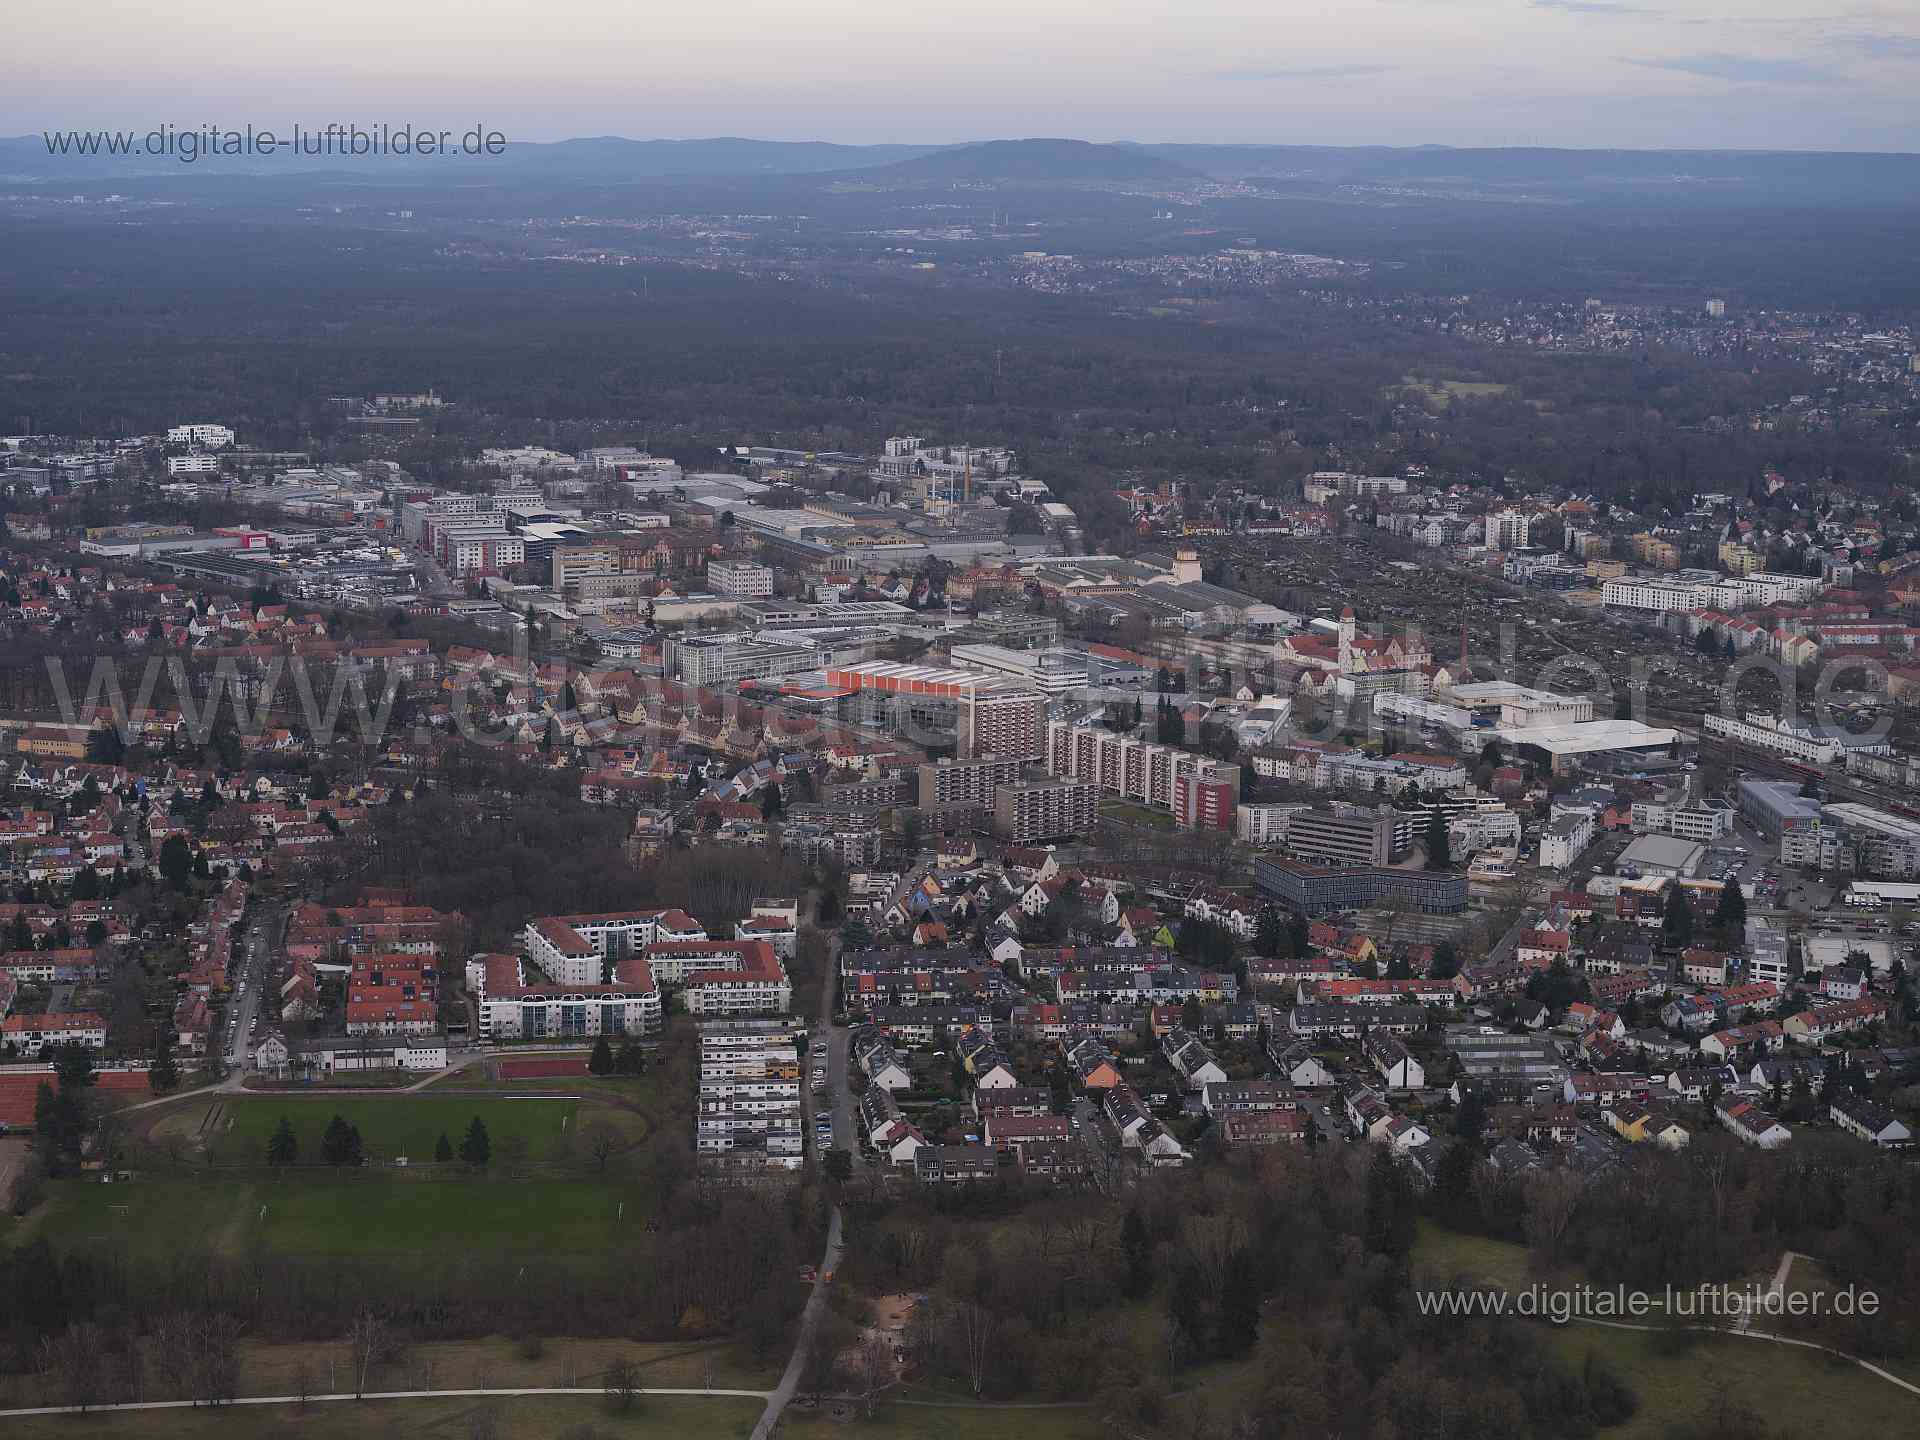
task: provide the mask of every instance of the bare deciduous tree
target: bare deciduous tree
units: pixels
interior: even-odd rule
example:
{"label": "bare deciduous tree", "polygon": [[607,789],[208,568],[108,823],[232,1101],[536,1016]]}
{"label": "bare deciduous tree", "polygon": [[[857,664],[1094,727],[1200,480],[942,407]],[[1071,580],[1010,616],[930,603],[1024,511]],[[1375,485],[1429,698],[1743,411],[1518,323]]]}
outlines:
{"label": "bare deciduous tree", "polygon": [[350,1322],[348,1331],[356,1399],[363,1396],[372,1371],[386,1359],[391,1349],[390,1335],[385,1320],[368,1306],[363,1306]]}
{"label": "bare deciduous tree", "polygon": [[38,1356],[41,1372],[62,1402],[84,1412],[99,1401],[103,1380],[102,1337],[98,1327],[88,1324],[72,1326],[41,1341]]}
{"label": "bare deciduous tree", "polygon": [[985,1380],[999,1326],[997,1317],[983,1305],[973,1301],[962,1301],[951,1307],[950,1323],[965,1365],[970,1385],[976,1398],[983,1394]]}
{"label": "bare deciduous tree", "polygon": [[1528,1180],[1525,1188],[1526,1206],[1525,1228],[1530,1244],[1544,1263],[1552,1263],[1557,1257],[1561,1240],[1574,1215],[1584,1185],[1578,1173],[1566,1167],[1535,1173]]}
{"label": "bare deciduous tree", "polygon": [[588,1153],[595,1165],[597,1173],[604,1174],[608,1167],[609,1160],[618,1147],[618,1136],[610,1127],[600,1123],[587,1128],[583,1136]]}
{"label": "bare deciduous tree", "polygon": [[633,1409],[640,1389],[638,1368],[632,1360],[623,1355],[611,1361],[604,1372],[604,1386],[612,1408],[619,1413],[628,1413]]}
{"label": "bare deciduous tree", "polygon": [[881,1335],[869,1334],[854,1352],[847,1368],[854,1393],[860,1402],[868,1419],[872,1420],[879,1399],[899,1382],[899,1368],[891,1346]]}

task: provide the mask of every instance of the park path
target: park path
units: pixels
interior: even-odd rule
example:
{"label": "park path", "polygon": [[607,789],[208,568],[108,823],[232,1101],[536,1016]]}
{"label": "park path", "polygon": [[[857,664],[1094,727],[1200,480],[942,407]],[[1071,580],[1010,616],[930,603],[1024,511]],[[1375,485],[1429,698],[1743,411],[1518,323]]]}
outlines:
{"label": "park path", "polygon": [[[1916,1396],[1920,1396],[1920,1387],[1860,1357],[1818,1342],[1735,1328],[1702,1325],[1685,1327],[1693,1331],[1785,1345],[1817,1351],[1850,1362]],[[1570,1317],[1573,1322],[1612,1329],[1648,1333],[1669,1333],[1667,1327],[1644,1325],[1584,1316]]]}
{"label": "park path", "polygon": [[[87,1407],[51,1406],[0,1410],[0,1419],[71,1414],[93,1414],[184,1409],[224,1409],[246,1406],[290,1405],[431,1398],[507,1398],[541,1396],[606,1396],[605,1387],[518,1387],[385,1391],[356,1395],[352,1392],[332,1393],[302,1397],[290,1395],[233,1398],[214,1406],[193,1399],[100,1404]],[[689,1388],[640,1388],[636,1395],[763,1399],[770,1393],[756,1390]]]}

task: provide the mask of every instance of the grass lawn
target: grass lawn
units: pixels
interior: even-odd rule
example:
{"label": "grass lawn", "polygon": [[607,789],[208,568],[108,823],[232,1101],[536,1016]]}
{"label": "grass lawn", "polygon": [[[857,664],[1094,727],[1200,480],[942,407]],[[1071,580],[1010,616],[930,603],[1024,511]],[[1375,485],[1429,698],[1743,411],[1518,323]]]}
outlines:
{"label": "grass lawn", "polygon": [[322,1136],[333,1116],[339,1115],[359,1130],[369,1155],[380,1160],[404,1156],[417,1163],[430,1162],[442,1134],[456,1150],[470,1122],[477,1116],[487,1128],[495,1161],[521,1144],[529,1161],[564,1159],[578,1118],[579,1101],[493,1097],[454,1098],[429,1095],[309,1096],[290,1094],[286,1096],[222,1096],[209,1128],[215,1160],[228,1163],[263,1163],[268,1140],[283,1116],[290,1121],[298,1138],[300,1163],[322,1163]]}
{"label": "grass lawn", "polygon": [[119,1185],[67,1182],[53,1184],[45,1210],[14,1230],[20,1240],[42,1235],[58,1248],[119,1245],[133,1258],[162,1259],[199,1244],[222,1253],[242,1254],[256,1247],[283,1253],[327,1255],[414,1255],[479,1245],[497,1253],[560,1254],[611,1250],[643,1226],[651,1210],[652,1192],[648,1185],[614,1179],[565,1178],[510,1180],[474,1176],[427,1182],[393,1175],[359,1178],[294,1174],[282,1180],[239,1181],[161,1178]]}
{"label": "grass lawn", "polygon": [[799,1410],[790,1406],[782,1416],[780,1430],[786,1440],[846,1440],[850,1436],[883,1436],[890,1440],[1102,1440],[1111,1434],[1103,1430],[1092,1407],[1066,1408],[1013,1408],[901,1405],[878,1406],[874,1421],[857,1418],[849,1424],[838,1423],[824,1413]]}
{"label": "grass lawn", "polygon": [[[786,1354],[784,1347],[763,1367],[755,1368],[747,1352],[725,1340],[645,1343],[614,1339],[546,1338],[538,1356],[528,1357],[517,1340],[496,1336],[473,1340],[419,1342],[409,1346],[405,1364],[386,1367],[374,1382],[377,1389],[425,1388],[430,1375],[432,1388],[597,1385],[612,1359],[623,1356],[640,1367],[643,1386],[771,1390]],[[297,1370],[303,1365],[321,1388],[325,1388],[331,1359],[336,1377],[346,1375],[350,1352],[344,1341],[333,1344],[243,1344],[240,1392],[246,1395],[280,1395],[298,1393]]]}
{"label": "grass lawn", "polygon": [[597,1397],[544,1397],[491,1399],[423,1399],[377,1402],[341,1402],[313,1405],[302,1413],[292,1406],[146,1411],[127,1414],[14,1418],[5,1422],[9,1440],[121,1440],[227,1440],[231,1437],[270,1440],[381,1440],[400,1435],[425,1437],[429,1440],[466,1440],[473,1415],[486,1410],[495,1411],[500,1440],[558,1440],[585,1425],[601,1440],[745,1440],[763,1409],[760,1401],[733,1398],[641,1397],[631,1415],[614,1416]]}
{"label": "grass lawn", "polygon": [[1451,1231],[1423,1218],[1419,1222],[1411,1259],[1414,1270],[1425,1271],[1444,1282],[1459,1276],[1516,1291],[1532,1282],[1527,1251],[1518,1244]]}
{"label": "grass lawn", "polygon": [[1635,1389],[1640,1409],[1627,1424],[1602,1432],[1609,1440],[1656,1440],[1675,1426],[1702,1417],[1724,1392],[1761,1417],[1770,1434],[1873,1438],[1920,1432],[1920,1399],[1852,1365],[1817,1353],[1757,1340],[1704,1335],[1678,1347],[1670,1334],[1621,1331],[1576,1324],[1548,1331],[1550,1342],[1577,1371],[1589,1353],[1609,1363]]}
{"label": "grass lawn", "polygon": [[1172,815],[1119,799],[1102,801],[1099,813],[1104,817],[1137,827],[1169,831],[1173,830],[1175,822]]}

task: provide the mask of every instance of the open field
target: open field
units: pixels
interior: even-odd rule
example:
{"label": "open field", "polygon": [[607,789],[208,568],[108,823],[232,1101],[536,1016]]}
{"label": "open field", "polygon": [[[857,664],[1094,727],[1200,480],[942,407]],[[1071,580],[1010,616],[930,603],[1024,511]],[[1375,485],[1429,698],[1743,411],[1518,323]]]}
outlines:
{"label": "open field", "polygon": [[355,1172],[240,1181],[211,1178],[158,1178],[117,1185],[65,1181],[52,1184],[46,1208],[15,1229],[17,1239],[43,1236],[56,1246],[123,1245],[130,1258],[160,1260],[196,1246],[235,1256],[256,1248],[284,1253],[322,1255],[419,1255],[481,1246],[496,1253],[543,1255],[611,1250],[644,1226],[651,1209],[651,1187],[618,1179],[568,1178],[501,1179],[460,1175],[442,1181]]}
{"label": "open field", "polygon": [[1097,1440],[1112,1434],[1100,1425],[1094,1407],[992,1407],[883,1404],[871,1423],[860,1417],[849,1424],[837,1422],[824,1413],[789,1407],[781,1418],[780,1432],[788,1440],[840,1440],[849,1434],[883,1436],[888,1440]]}
{"label": "open field", "polygon": [[1504,394],[1512,387],[1503,383],[1446,379],[1432,380],[1422,376],[1406,375],[1403,382],[1406,389],[1417,391],[1444,407],[1455,398],[1482,398]]}
{"label": "open field", "polygon": [[283,1116],[290,1121],[298,1138],[301,1163],[321,1162],[321,1137],[334,1114],[358,1128],[370,1156],[382,1160],[405,1156],[417,1163],[432,1160],[438,1138],[444,1134],[456,1149],[471,1119],[479,1118],[487,1128],[495,1157],[523,1145],[528,1160],[562,1159],[578,1115],[574,1100],[474,1098],[466,1101],[410,1096],[306,1096],[227,1097],[209,1127],[214,1160],[231,1164],[263,1161],[269,1138]]}
{"label": "open field", "polygon": [[1637,1414],[1624,1425],[1600,1432],[1611,1440],[1654,1440],[1681,1423],[1704,1420],[1723,1394],[1758,1415],[1770,1433],[1786,1436],[1821,1435],[1837,1440],[1915,1433],[1920,1429],[1920,1398],[1845,1362],[1810,1351],[1759,1340],[1703,1335],[1679,1344],[1668,1334],[1624,1331],[1576,1323],[1550,1331],[1550,1344],[1577,1370],[1589,1354],[1610,1364],[1632,1387],[1640,1400]]}
{"label": "open field", "polygon": [[[1904,1434],[1920,1428],[1920,1399],[1846,1361],[1798,1347],[1774,1344],[1766,1340],[1696,1333],[1682,1338],[1663,1331],[1629,1331],[1576,1321],[1566,1326],[1543,1327],[1553,1346],[1577,1367],[1589,1353],[1613,1365],[1640,1396],[1640,1411],[1629,1424],[1602,1433],[1627,1440],[1664,1435],[1670,1426],[1700,1418],[1723,1391],[1760,1415],[1770,1429],[1786,1436],[1819,1432],[1833,1436],[1882,1435],[1889,1426]],[[1513,1292],[1534,1283],[1571,1287],[1584,1280],[1577,1271],[1543,1277],[1530,1272],[1524,1246],[1453,1232],[1422,1219],[1413,1255],[1414,1271],[1449,1279],[1459,1275]],[[1789,1273],[1788,1289],[1813,1291],[1832,1287],[1820,1263],[1797,1257]],[[1881,1367],[1910,1379],[1910,1367],[1896,1361]],[[1754,1330],[1764,1334],[1770,1323],[1760,1316]],[[1636,1323],[1659,1325],[1658,1314]],[[1778,1333],[1791,1333],[1787,1325],[1773,1324]]]}
{"label": "open field", "polygon": [[[633,1342],[617,1338],[548,1337],[540,1343],[540,1354],[529,1356],[521,1343],[501,1335],[472,1340],[424,1341],[409,1345],[405,1364],[389,1366],[380,1374],[377,1389],[404,1389],[431,1373],[432,1388],[597,1385],[610,1361],[622,1356],[640,1367],[643,1386],[671,1388],[772,1389],[786,1356],[783,1348],[764,1366],[755,1368],[745,1350],[726,1341]],[[324,1384],[330,1358],[344,1375],[350,1351],[344,1342],[332,1344],[244,1344],[241,1349],[241,1395],[297,1394],[297,1373],[302,1364]]]}
{"label": "open field", "polygon": [[1524,1246],[1448,1230],[1423,1218],[1419,1223],[1412,1259],[1413,1268],[1445,1281],[1461,1276],[1516,1291],[1534,1280]]}
{"label": "open field", "polygon": [[419,1436],[431,1440],[466,1440],[473,1417],[489,1409],[495,1413],[497,1440],[560,1440],[587,1425],[600,1440],[744,1440],[762,1411],[761,1402],[744,1398],[642,1397],[628,1416],[611,1415],[604,1401],[595,1397],[542,1396],[521,1398],[427,1399],[314,1404],[302,1412],[291,1406],[171,1410],[8,1419],[4,1424],[10,1440],[123,1440],[229,1440],[230,1436],[277,1440],[382,1440],[395,1435]]}
{"label": "open field", "polygon": [[[607,1101],[463,1094],[456,1090],[403,1095],[344,1095],[291,1091],[284,1094],[218,1095],[168,1108],[151,1124],[150,1137],[156,1144],[205,1153],[218,1164],[264,1164],[268,1140],[284,1115],[292,1125],[299,1143],[298,1165],[323,1165],[322,1137],[333,1116],[339,1115],[359,1130],[368,1156],[377,1163],[404,1157],[412,1164],[431,1163],[442,1134],[456,1150],[470,1122],[477,1117],[487,1126],[495,1166],[523,1160],[538,1163],[568,1160],[581,1153],[580,1137],[601,1125],[613,1130],[621,1147],[636,1143],[647,1135],[647,1120],[638,1111],[622,1107],[626,1097],[607,1094]],[[543,1090],[585,1095],[585,1088],[547,1086]]]}

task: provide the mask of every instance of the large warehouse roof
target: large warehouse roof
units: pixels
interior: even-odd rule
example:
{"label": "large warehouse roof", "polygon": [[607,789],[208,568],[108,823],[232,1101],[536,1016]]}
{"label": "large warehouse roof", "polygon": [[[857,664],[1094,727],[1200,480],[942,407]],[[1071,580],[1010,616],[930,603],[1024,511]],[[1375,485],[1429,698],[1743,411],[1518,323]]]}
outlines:
{"label": "large warehouse roof", "polygon": [[1536,747],[1556,756],[1668,746],[1680,738],[1677,730],[1651,727],[1633,720],[1606,719],[1581,722],[1532,726],[1497,727],[1493,733],[1503,744]]}

